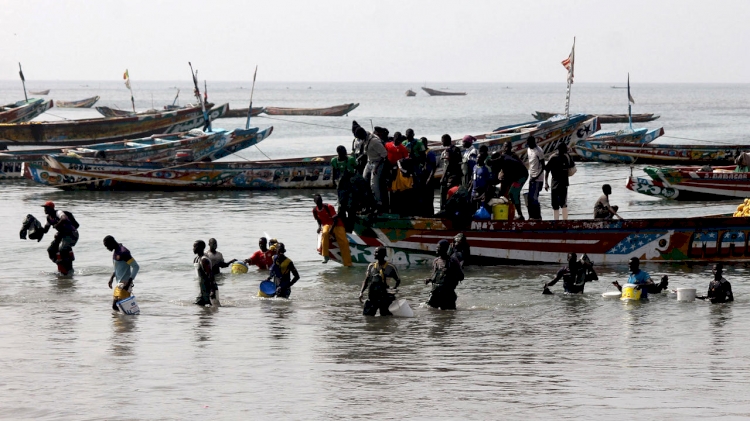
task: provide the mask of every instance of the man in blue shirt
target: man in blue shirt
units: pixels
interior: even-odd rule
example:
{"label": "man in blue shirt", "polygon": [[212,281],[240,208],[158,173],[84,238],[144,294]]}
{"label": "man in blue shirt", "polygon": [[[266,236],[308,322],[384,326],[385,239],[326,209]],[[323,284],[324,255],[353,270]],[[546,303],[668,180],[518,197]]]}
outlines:
{"label": "man in blue shirt", "polygon": [[111,236],[107,235],[103,241],[104,245],[108,250],[113,252],[113,262],[114,270],[109,280],[108,286],[112,289],[114,279],[118,282],[113,291],[113,300],[112,307],[114,311],[119,311],[117,302],[122,300],[131,296],[133,285],[133,281],[139,270],[139,265],[132,256],[129,250]]}
{"label": "man in blue shirt", "polygon": [[[640,286],[637,288],[642,290],[641,299],[648,299],[648,292],[650,288],[655,285],[648,273],[639,269],[639,259],[635,257],[632,257],[629,262],[630,273],[627,284],[634,284]],[[616,281],[612,283],[620,289],[619,283]]]}

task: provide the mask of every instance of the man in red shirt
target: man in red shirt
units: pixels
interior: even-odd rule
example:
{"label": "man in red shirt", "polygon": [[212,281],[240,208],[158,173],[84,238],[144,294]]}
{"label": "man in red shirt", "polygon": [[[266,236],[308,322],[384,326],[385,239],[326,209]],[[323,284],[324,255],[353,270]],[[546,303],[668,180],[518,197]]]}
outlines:
{"label": "man in red shirt", "polygon": [[403,137],[397,132],[395,137],[393,141],[385,143],[385,147],[387,152],[387,159],[391,165],[395,165],[400,160],[409,157],[409,152],[407,148],[403,144]]}
{"label": "man in red shirt", "polygon": [[316,206],[313,210],[313,215],[319,226],[317,231],[321,236],[321,253],[323,257],[323,263],[327,263],[329,259],[329,245],[331,232],[332,230],[340,250],[342,262],[345,266],[352,266],[350,250],[343,221],[337,215],[334,207],[329,204],[324,204],[321,195],[314,195],[314,201]]}
{"label": "man in red shirt", "polygon": [[262,270],[266,270],[270,267],[273,262],[273,251],[267,247],[267,239],[264,237],[260,237],[259,242],[259,249],[249,258],[244,260],[245,263],[249,265],[255,265]]}

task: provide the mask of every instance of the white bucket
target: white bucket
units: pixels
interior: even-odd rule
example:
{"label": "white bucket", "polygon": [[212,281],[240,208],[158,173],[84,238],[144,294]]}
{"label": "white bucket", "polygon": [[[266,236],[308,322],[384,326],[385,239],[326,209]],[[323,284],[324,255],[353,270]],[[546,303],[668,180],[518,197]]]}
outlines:
{"label": "white bucket", "polygon": [[619,291],[609,291],[602,294],[602,297],[606,299],[619,299],[621,296],[621,292]]}
{"label": "white bucket", "polygon": [[696,298],[696,288],[677,288],[676,292],[677,294],[677,300],[680,301],[693,302]]}
{"label": "white bucket", "polygon": [[388,310],[395,316],[400,317],[414,317],[414,314],[406,299],[401,299],[399,300],[394,300],[392,304],[390,305]]}
{"label": "white bucket", "polygon": [[130,315],[136,315],[140,313],[140,310],[134,295],[127,298],[117,302],[118,307],[119,307],[123,314]]}

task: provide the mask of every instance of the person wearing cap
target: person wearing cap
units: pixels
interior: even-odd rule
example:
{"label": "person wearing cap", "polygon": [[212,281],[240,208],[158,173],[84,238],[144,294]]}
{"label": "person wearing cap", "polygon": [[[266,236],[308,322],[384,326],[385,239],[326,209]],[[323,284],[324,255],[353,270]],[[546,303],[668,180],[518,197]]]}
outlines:
{"label": "person wearing cap", "polygon": [[48,232],[50,228],[54,228],[57,232],[47,251],[51,261],[58,264],[58,268],[63,275],[66,275],[73,270],[72,263],[75,260],[72,248],[76,245],[79,238],[79,234],[77,230],[78,224],[74,217],[68,212],[60,210],[55,210],[55,204],[49,200],[42,206],[46,215],[46,223],[44,227],[44,233]]}
{"label": "person wearing cap", "polygon": [[237,261],[237,259],[233,259],[228,262],[224,262],[223,254],[217,250],[217,242],[215,238],[210,238],[208,244],[209,250],[205,252],[205,256],[209,258],[211,262],[212,268],[214,275],[218,275],[221,273],[220,269],[228,267],[233,263]]}
{"label": "person wearing cap", "polygon": [[200,293],[201,295],[196,298],[194,304],[202,306],[212,306],[212,300],[218,303],[216,295],[218,291],[218,285],[216,284],[215,277],[211,264],[211,260],[204,253],[206,245],[203,240],[196,240],[193,246],[193,252],[196,256],[193,262],[199,279]]}
{"label": "person wearing cap", "polygon": [[260,237],[258,244],[260,249],[253,253],[249,258],[244,260],[245,264],[258,266],[257,267],[262,270],[266,270],[272,265],[275,248],[275,246],[271,246],[274,250],[269,249],[268,244],[268,240],[264,237]]}
{"label": "person wearing cap", "polygon": [[548,287],[555,285],[561,278],[563,281],[563,286],[565,293],[572,294],[583,294],[586,281],[587,282],[598,280],[598,277],[593,268],[593,264],[585,253],[578,261],[576,253],[568,253],[567,257],[568,261],[568,265],[558,271],[553,280],[544,284],[543,294],[552,294]]}
{"label": "person wearing cap", "polygon": [[381,212],[383,207],[382,187],[381,184],[383,173],[385,160],[388,154],[384,144],[378,136],[368,132],[355,121],[353,123],[353,130],[354,136],[362,142],[362,149],[367,159],[367,163],[364,170],[364,177],[370,186],[370,189],[375,202],[376,212]]}
{"label": "person wearing cap", "polygon": [[[568,217],[567,201],[569,181],[569,170],[575,166],[574,161],[567,152],[568,150],[567,145],[561,141],[557,145],[557,151],[549,160],[545,167],[545,175],[544,186],[545,190],[550,190],[551,186],[551,202],[553,210],[554,220],[560,220],[559,210],[562,209],[562,219],[567,221]],[[553,179],[550,185],[548,179],[551,173]]]}
{"label": "person wearing cap", "polygon": [[425,279],[425,284],[433,284],[431,293],[427,304],[434,308],[438,308],[443,310],[456,309],[456,303],[457,297],[455,291],[456,286],[464,279],[464,274],[460,264],[457,258],[448,254],[450,246],[448,240],[440,240],[437,245],[437,257],[433,262],[433,269],[431,278]]}
{"label": "person wearing cap", "polygon": [[464,149],[462,153],[462,160],[461,169],[463,174],[462,185],[468,189],[470,189],[472,185],[472,180],[474,172],[474,168],[478,159],[478,151],[474,144],[477,139],[470,135],[465,135],[462,140],[462,145]]}
{"label": "person wearing cap", "polygon": [[[133,282],[139,271],[139,265],[132,256],[130,251],[120,243],[117,242],[113,236],[107,235],[103,240],[103,244],[106,249],[113,252],[113,264],[114,270],[109,280],[108,284],[109,288],[113,290],[113,297],[112,308],[116,311],[120,311],[117,305],[118,302],[131,296],[133,287]],[[113,289],[113,282],[116,278],[117,282],[115,288]]]}
{"label": "person wearing cap", "polygon": [[527,208],[530,220],[542,220],[540,201],[539,203],[539,194],[543,188],[544,182],[544,173],[545,165],[544,152],[537,144],[535,137],[530,135],[527,141],[527,154],[529,166],[528,170],[529,174],[528,199]]}
{"label": "person wearing cap", "polygon": [[461,185],[463,179],[463,175],[461,167],[462,159],[462,155],[460,149],[454,145],[450,135],[445,134],[441,137],[441,141],[444,148],[440,158],[443,166],[443,174],[440,183],[440,210],[444,212],[448,192],[453,186]]}
{"label": "person wearing cap", "polygon": [[359,296],[359,302],[363,301],[364,290],[368,290],[368,299],[364,303],[363,315],[368,316],[375,316],[379,309],[381,316],[387,316],[392,315],[388,308],[395,298],[394,294],[388,293],[388,278],[395,280],[395,284],[394,289],[400,285],[400,280],[398,272],[394,266],[386,262],[387,251],[385,247],[381,246],[375,250],[375,257],[376,261],[368,265],[365,278],[362,285]]}
{"label": "person wearing cap", "polygon": [[285,256],[286,251],[284,243],[278,243],[276,252],[277,254],[271,267],[269,280],[273,281],[277,287],[275,297],[289,298],[291,292],[291,288],[300,278],[299,274],[296,269],[291,259]]}
{"label": "person wearing cap", "polygon": [[312,211],[314,217],[318,224],[317,234],[321,234],[321,255],[324,257],[322,263],[327,263],[329,259],[330,235],[334,235],[341,254],[341,259],[344,266],[352,266],[349,244],[345,229],[344,223],[339,217],[332,205],[324,203],[320,195],[316,194],[314,197],[315,206]]}
{"label": "person wearing cap", "polygon": [[719,263],[713,266],[712,272],[714,277],[712,281],[710,282],[706,296],[699,296],[695,298],[704,300],[708,299],[713,304],[730,302],[734,301],[731,285],[723,276],[723,265]]}

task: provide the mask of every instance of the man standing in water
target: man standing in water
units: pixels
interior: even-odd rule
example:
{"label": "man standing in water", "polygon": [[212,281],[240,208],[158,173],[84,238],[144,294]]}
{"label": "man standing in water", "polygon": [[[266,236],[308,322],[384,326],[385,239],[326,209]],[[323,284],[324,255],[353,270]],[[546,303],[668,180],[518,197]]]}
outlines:
{"label": "man standing in water", "polygon": [[400,281],[396,268],[385,261],[387,252],[385,247],[379,246],[375,252],[375,261],[368,266],[365,279],[363,282],[359,297],[360,302],[362,302],[364,292],[369,286],[368,295],[368,299],[364,304],[363,315],[370,316],[375,316],[377,311],[380,310],[380,316],[386,316],[392,315],[388,308],[395,298],[393,294],[389,294],[387,290],[389,287],[387,281],[388,277],[394,279],[396,283],[394,288],[398,288]]}
{"label": "man standing in water", "polygon": [[117,283],[114,289],[112,307],[116,311],[120,311],[116,303],[131,296],[133,287],[133,282],[139,271],[139,265],[132,256],[129,250],[111,236],[107,235],[102,241],[106,249],[113,252],[113,262],[114,270],[109,280],[108,285],[111,290],[113,287],[113,282],[116,278]]}
{"label": "man standing in water", "polygon": [[437,257],[433,263],[433,272],[431,278],[425,279],[425,284],[433,283],[433,287],[427,304],[434,308],[439,308],[443,310],[456,309],[456,303],[457,297],[455,293],[455,289],[459,283],[464,279],[464,274],[461,268],[460,262],[454,257],[448,254],[450,243],[446,240],[439,240],[437,247]]}
{"label": "man standing in water", "polygon": [[193,246],[193,252],[196,256],[194,260],[194,264],[199,279],[200,291],[200,296],[196,298],[194,304],[202,306],[212,306],[212,299],[216,300],[216,294],[218,291],[218,286],[216,285],[215,278],[212,268],[210,259],[204,255],[206,244],[201,240],[196,240]]}
{"label": "man standing in water", "polygon": [[54,238],[47,250],[50,260],[58,265],[58,269],[63,275],[67,275],[73,271],[72,262],[75,260],[72,248],[76,245],[79,238],[77,229],[79,225],[73,216],[69,212],[65,212],[61,210],[55,210],[55,204],[49,200],[42,206],[46,215],[46,224],[44,228],[44,233],[47,233],[51,227],[57,230]]}
{"label": "man standing in water", "polygon": [[704,300],[709,299],[712,304],[730,302],[734,301],[731,285],[723,276],[723,266],[721,263],[714,265],[712,272],[713,272],[714,278],[709,285],[708,291],[706,296],[696,297]]}
{"label": "man standing in water", "polygon": [[352,266],[351,257],[348,240],[346,234],[344,223],[339,217],[332,205],[323,203],[322,197],[317,193],[314,197],[315,206],[313,209],[313,215],[319,226],[317,231],[321,236],[321,253],[323,257],[322,263],[327,263],[329,260],[329,247],[331,232],[334,235],[341,254],[341,259],[344,266]]}
{"label": "man standing in water", "polygon": [[587,255],[583,255],[579,262],[576,253],[568,253],[568,266],[563,268],[558,271],[555,278],[544,285],[543,294],[552,294],[548,287],[555,285],[561,278],[563,281],[563,286],[565,293],[572,294],[583,294],[586,281],[587,282],[598,280],[598,277],[593,268],[593,264],[590,260]]}
{"label": "man standing in water", "polygon": [[209,247],[209,251],[205,252],[205,256],[208,257],[211,262],[212,270],[214,275],[220,275],[220,268],[225,268],[234,263],[238,259],[233,259],[229,262],[225,262],[222,253],[217,251],[217,242],[215,238],[210,238],[208,243]]}
{"label": "man standing in water", "polygon": [[291,259],[287,258],[285,254],[286,250],[283,243],[278,243],[277,255],[270,270],[271,274],[271,278],[277,286],[276,293],[276,297],[289,298],[291,292],[291,288],[300,278],[299,274],[296,269]]}
{"label": "man standing in water", "polygon": [[269,249],[267,245],[269,241],[264,237],[260,237],[258,244],[259,244],[259,249],[248,258],[243,261],[249,265],[253,265],[257,266],[261,270],[266,270],[272,265],[273,261],[273,251]]}

